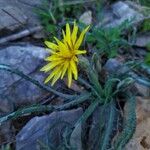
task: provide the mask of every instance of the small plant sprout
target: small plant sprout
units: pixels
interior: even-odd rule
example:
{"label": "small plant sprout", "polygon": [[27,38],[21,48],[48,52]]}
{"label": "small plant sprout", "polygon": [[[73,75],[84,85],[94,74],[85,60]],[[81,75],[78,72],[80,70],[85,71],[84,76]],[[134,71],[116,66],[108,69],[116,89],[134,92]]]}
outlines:
{"label": "small plant sprout", "polygon": [[63,31],[65,30],[62,30],[63,38],[61,41],[55,37],[53,38],[55,39],[57,44],[47,41],[45,41],[46,46],[49,48],[50,56],[48,56],[45,60],[49,63],[40,70],[46,72],[47,72],[51,71],[49,76],[46,78],[45,83],[50,82],[48,81],[52,80],[51,85],[53,86],[55,83],[60,77],[62,80],[66,73],[68,77],[68,87],[70,87],[72,82],[72,80],[73,76],[76,81],[78,77],[78,73],[77,64],[79,60],[77,56],[86,53],[86,50],[79,50],[79,48],[83,41],[84,37],[90,26],[86,27],[81,33],[79,37],[77,37],[78,29],[78,25],[77,27],[76,22],[74,22],[73,31],[71,32],[70,26],[67,22],[66,27],[66,32]]}

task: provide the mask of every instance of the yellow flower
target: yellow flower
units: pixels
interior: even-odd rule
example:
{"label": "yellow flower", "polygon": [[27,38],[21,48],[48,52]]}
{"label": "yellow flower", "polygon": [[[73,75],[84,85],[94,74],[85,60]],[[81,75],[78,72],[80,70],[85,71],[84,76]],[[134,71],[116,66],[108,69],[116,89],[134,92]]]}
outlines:
{"label": "yellow flower", "polygon": [[41,69],[41,71],[47,72],[51,71],[50,75],[46,78],[45,83],[50,82],[48,81],[52,80],[51,84],[54,85],[56,81],[60,78],[62,79],[66,73],[68,77],[68,87],[70,87],[72,82],[72,80],[73,76],[76,81],[78,77],[78,72],[77,67],[78,59],[77,55],[84,54],[86,53],[86,50],[79,50],[80,45],[81,45],[85,35],[89,28],[89,26],[84,29],[81,33],[78,39],[77,37],[78,27],[74,21],[74,24],[72,34],[70,28],[70,27],[68,23],[66,25],[66,34],[62,29],[63,39],[62,41],[61,41],[55,37],[53,38],[55,39],[57,44],[47,41],[45,41],[45,43],[49,49],[49,51],[51,55],[45,59],[45,60],[49,62],[48,64]]}

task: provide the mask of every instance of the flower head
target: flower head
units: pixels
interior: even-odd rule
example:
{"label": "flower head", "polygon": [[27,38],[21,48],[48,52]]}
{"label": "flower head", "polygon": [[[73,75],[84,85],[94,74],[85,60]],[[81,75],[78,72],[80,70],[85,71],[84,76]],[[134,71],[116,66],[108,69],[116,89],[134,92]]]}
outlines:
{"label": "flower head", "polygon": [[81,33],[77,39],[78,27],[74,21],[73,31],[71,33],[70,27],[68,23],[66,25],[66,31],[65,33],[62,29],[63,38],[64,39],[60,40],[55,37],[54,38],[56,42],[56,44],[48,41],[45,41],[45,43],[49,49],[50,55],[45,60],[49,63],[40,70],[46,72],[47,72],[51,71],[50,75],[46,78],[45,83],[52,81],[51,84],[54,85],[56,81],[60,78],[62,79],[65,75],[66,74],[67,74],[68,80],[68,85],[70,88],[72,81],[73,76],[76,81],[78,77],[78,71],[77,67],[78,59],[77,55],[84,54],[86,53],[86,50],[79,50],[80,45],[81,45],[85,35],[89,28],[89,26],[84,29]]}

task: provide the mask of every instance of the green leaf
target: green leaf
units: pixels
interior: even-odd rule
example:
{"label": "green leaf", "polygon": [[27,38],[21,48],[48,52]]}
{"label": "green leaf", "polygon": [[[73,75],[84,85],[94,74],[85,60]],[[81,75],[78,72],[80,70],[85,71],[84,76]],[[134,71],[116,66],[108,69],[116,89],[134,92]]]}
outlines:
{"label": "green leaf", "polygon": [[150,31],[150,19],[147,19],[143,22],[142,27],[142,31],[146,32]]}
{"label": "green leaf", "polygon": [[74,126],[75,127],[76,127],[85,122],[88,118],[94,111],[97,106],[98,106],[99,102],[98,100],[93,100],[89,107],[87,108],[83,114],[79,119]]}
{"label": "green leaf", "polygon": [[[104,124],[106,124],[105,127],[105,129],[102,136],[102,140],[100,146],[100,150],[104,150],[108,149],[109,144],[111,139],[111,135],[113,130],[113,124],[115,119],[117,118],[115,116],[116,112],[115,103],[113,100],[107,107],[109,108],[109,112],[107,120],[109,120]],[[106,107],[105,109],[107,109]]]}
{"label": "green leaf", "polygon": [[122,132],[119,134],[114,143],[114,149],[117,150],[122,150],[126,144],[132,137],[134,133],[136,126],[136,101],[135,96],[134,96],[130,93],[131,94],[126,93],[128,94],[126,98],[127,98],[125,113],[123,114],[125,114],[124,119],[124,124]]}
{"label": "green leaf", "polygon": [[85,93],[82,95],[75,96],[77,97],[75,98],[69,102],[66,103],[60,106],[57,106],[56,109],[60,111],[63,110],[76,106],[86,101],[89,101],[90,99],[91,93]]}
{"label": "green leaf", "polygon": [[145,58],[145,63],[149,65],[150,65],[150,52],[148,53],[147,54]]}
{"label": "green leaf", "polygon": [[46,28],[45,26],[46,31],[52,34],[55,34],[57,29],[57,26],[52,24],[46,23]]}
{"label": "green leaf", "polygon": [[117,56],[117,54],[118,54],[116,49],[112,50],[111,50],[109,55],[108,56],[109,58],[113,58]]}
{"label": "green leaf", "polygon": [[35,112],[48,112],[46,111],[50,112],[54,110],[54,107],[52,106],[36,105],[38,106],[31,106],[26,108],[20,109],[18,109],[18,110],[7,115],[0,118],[0,124],[1,124],[6,121],[10,120],[15,119],[24,115],[25,114],[29,114]]}
{"label": "green leaf", "polygon": [[110,79],[112,78],[108,79],[107,80],[105,84],[103,92],[104,90],[104,98],[102,98],[106,101],[103,103],[108,103],[111,98],[112,100],[113,89],[114,91],[114,86],[119,79],[115,78]]}

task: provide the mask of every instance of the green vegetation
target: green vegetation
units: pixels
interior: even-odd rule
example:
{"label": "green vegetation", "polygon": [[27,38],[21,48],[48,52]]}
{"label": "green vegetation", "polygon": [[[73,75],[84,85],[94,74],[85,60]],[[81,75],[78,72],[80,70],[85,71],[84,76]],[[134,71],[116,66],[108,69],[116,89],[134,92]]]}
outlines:
{"label": "green vegetation", "polygon": [[146,31],[144,32],[148,31],[146,32],[150,31],[150,19],[147,19],[143,22],[142,27],[142,31]]}
{"label": "green vegetation", "polygon": [[[91,149],[97,144],[99,150],[108,150],[106,149],[122,150],[127,143],[131,139],[136,127],[136,99],[137,93],[133,91],[134,82],[142,83],[145,86],[150,87],[150,80],[145,76],[150,74],[149,70],[150,60],[150,52],[143,56],[142,60],[138,60],[134,55],[132,60],[127,53],[133,54],[129,51],[135,48],[133,44],[135,37],[139,32],[138,27],[131,27],[129,22],[125,22],[120,26],[109,28],[103,26],[97,27],[94,23],[92,26],[86,37],[85,43],[83,49],[89,50],[86,57],[80,57],[79,67],[81,72],[76,83],[81,86],[83,90],[80,92],[71,92],[74,94],[68,94],[68,89],[56,91],[53,87],[41,84],[40,82],[25,74],[21,71],[6,64],[0,64],[0,69],[16,75],[32,83],[44,91],[49,92],[64,100],[63,105],[54,105],[50,104],[44,105],[40,104],[32,105],[29,107],[20,108],[17,110],[0,118],[0,124],[6,121],[15,119],[23,116],[27,114],[31,115],[34,113],[49,113],[56,111],[68,110],[80,107],[84,107],[84,113],[72,127],[66,124],[66,128],[62,134],[62,143],[57,147],[53,147],[53,145],[47,145],[40,141],[37,142],[41,149],[48,150],[76,150],[76,147],[72,146],[70,141],[71,135],[80,125],[84,125],[91,126],[91,120],[93,113],[97,108],[101,108],[101,112],[99,115],[99,122],[97,126],[97,135],[95,135],[95,143],[91,144]],[[93,9],[94,13],[100,13],[98,7],[102,8],[105,3],[100,3],[100,0],[77,0],[73,1],[53,0],[52,1],[44,0],[40,8],[33,9],[38,15],[46,34],[46,39],[53,39],[57,34],[60,38],[60,29],[64,28],[65,22],[70,22],[73,24],[74,19],[78,21],[79,16],[88,8]],[[111,73],[105,69],[105,65],[109,58],[118,58],[120,55],[125,57],[126,63],[122,64],[120,70],[114,70],[114,73]],[[144,20],[141,31],[144,33],[150,31],[150,26],[149,24],[150,20]],[[145,68],[145,73],[141,76],[133,76],[137,71],[140,75],[139,71],[142,67],[143,64],[147,64]],[[141,0],[140,3],[146,6],[150,6],[148,0]],[[5,145],[2,150],[10,150],[10,145]],[[96,21],[103,15],[99,14],[93,17]],[[114,131],[120,124],[120,129],[118,133]],[[88,149],[84,143],[87,143],[82,138],[83,145]],[[81,23],[80,25],[80,29],[85,25]],[[146,48],[150,49],[149,43]],[[119,115],[123,111],[123,116]],[[121,54],[119,50],[123,50]],[[125,105],[127,109],[123,109]],[[57,124],[60,125],[62,121]],[[119,106],[121,102],[122,106]],[[53,128],[49,129],[53,131]]]}
{"label": "green vegetation", "polygon": [[122,27],[121,26],[113,28],[105,28],[101,27],[97,28],[94,28],[92,33],[88,36],[87,41],[88,42],[94,44],[96,48],[96,52],[102,56],[105,55],[110,58],[112,57],[116,57],[118,53],[117,51],[122,47],[122,48],[128,45],[128,43],[124,38],[122,35],[122,33],[124,29],[126,26],[124,23]]}
{"label": "green vegetation", "polygon": [[[79,0],[72,1],[54,0],[48,1],[50,0],[43,0],[43,3],[40,8],[35,8],[34,11],[39,17],[40,21],[41,19],[41,24],[42,24],[45,30],[45,34],[48,36],[46,37],[52,39],[54,35],[55,36],[56,36],[58,32],[58,28],[59,29],[64,26],[66,21],[71,21],[76,20],[77,17],[83,12],[84,12],[85,8],[83,6],[84,3],[89,4],[90,2],[90,4],[96,1],[97,0],[89,0],[85,1]],[[72,19],[73,18],[75,19]]]}
{"label": "green vegetation", "polygon": [[145,63],[149,65],[150,65],[150,52],[149,52],[146,57],[145,59]]}
{"label": "green vegetation", "polygon": [[150,7],[150,0],[138,0],[138,2],[142,5],[147,6],[145,7]]}
{"label": "green vegetation", "polygon": [[12,150],[10,146],[10,144],[5,144],[7,145],[3,145],[1,148],[1,150]]}

